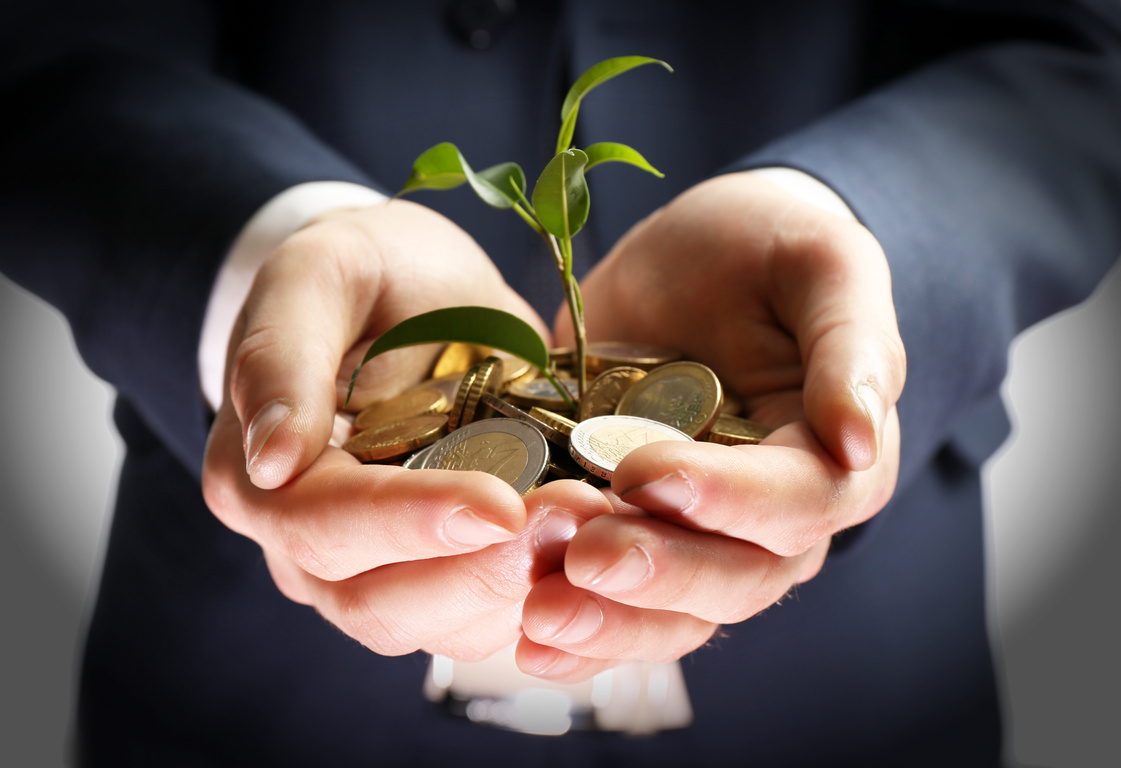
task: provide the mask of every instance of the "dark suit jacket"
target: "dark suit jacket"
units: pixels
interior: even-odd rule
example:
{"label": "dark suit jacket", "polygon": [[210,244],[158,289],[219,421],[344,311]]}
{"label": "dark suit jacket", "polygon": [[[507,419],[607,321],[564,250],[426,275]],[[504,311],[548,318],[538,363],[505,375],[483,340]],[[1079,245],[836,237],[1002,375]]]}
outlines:
{"label": "dark suit jacket", "polygon": [[[1000,754],[999,717],[985,628],[978,466],[1008,431],[997,395],[1009,341],[1021,328],[1084,297],[1121,250],[1121,11],[1114,2],[877,2],[873,0],[758,2],[522,2],[487,51],[472,50],[438,2],[170,2],[6,3],[0,17],[0,268],[65,311],[88,365],[120,391],[116,419],[129,451],[82,673],[77,751],[92,765],[228,765],[511,764],[993,765]],[[550,740],[486,729],[440,716],[419,697],[424,658],[378,658],[276,593],[256,545],[224,529],[203,506],[198,481],[209,417],[199,395],[195,351],[210,282],[232,238],[256,208],[293,183],[334,178],[396,189],[418,152],[439,141],[455,141],[477,168],[508,159],[539,169],[552,146],[560,97],[571,77],[599,59],[633,52],[674,63],[674,76],[648,67],[591,96],[582,109],[579,142],[617,140],[632,144],[668,174],[663,182],[622,167],[597,171],[587,250],[601,254],[636,220],[693,183],[722,170],[774,164],[800,167],[836,188],[882,243],[890,261],[910,377],[901,403],[903,462],[897,496],[874,521],[839,538],[822,573],[781,605],[736,627],[683,662],[697,717],[694,727],[644,740],[593,733]],[[422,198],[466,227],[547,318],[560,298],[548,260],[524,258],[534,236],[464,192]]]}

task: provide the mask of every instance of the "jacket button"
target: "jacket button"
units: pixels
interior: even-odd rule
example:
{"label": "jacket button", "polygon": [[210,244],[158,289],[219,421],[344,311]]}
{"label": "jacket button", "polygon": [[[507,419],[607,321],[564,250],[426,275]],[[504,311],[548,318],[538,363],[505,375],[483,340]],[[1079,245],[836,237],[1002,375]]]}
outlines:
{"label": "jacket button", "polygon": [[454,0],[446,5],[447,20],[453,34],[463,43],[477,50],[485,50],[492,46],[508,24],[516,9],[515,0]]}

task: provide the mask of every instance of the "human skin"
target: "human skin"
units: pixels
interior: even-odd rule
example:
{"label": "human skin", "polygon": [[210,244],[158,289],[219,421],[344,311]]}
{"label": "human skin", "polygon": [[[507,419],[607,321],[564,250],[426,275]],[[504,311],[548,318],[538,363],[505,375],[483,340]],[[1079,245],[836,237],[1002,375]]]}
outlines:
{"label": "human skin", "polygon": [[[378,653],[399,654],[421,649],[470,661],[516,641],[518,664],[531,675],[577,681],[626,660],[674,660],[705,643],[722,624],[744,621],[820,571],[832,534],[868,519],[888,502],[898,472],[899,434],[895,407],[906,376],[886,261],[875,239],[855,221],[827,212],[748,172],[719,177],[694,187],[635,227],[582,283],[590,337],[660,343],[707,364],[745,401],[748,416],[776,429],[760,446],[654,443],[621,461],[607,494],[573,482],[551,483],[521,499],[508,487],[488,475],[365,466],[328,442],[347,376],[369,339],[403,318],[438,305],[489,303],[542,324],[502,281],[471,239],[434,212],[402,201],[339,215],[296,234],[264,267],[231,340],[228,395],[216,419],[204,470],[204,493],[218,519],[261,544],[277,587],[292,599],[313,605],[331,622]],[[379,357],[364,370],[361,397],[367,399],[418,380],[430,358],[422,352]],[[262,434],[252,417],[270,411],[285,418]],[[454,264],[455,279],[435,293],[429,282]],[[564,311],[558,315],[558,339],[570,335]]]}
{"label": "human skin", "polygon": [[[628,515],[601,515],[580,527],[568,547],[563,574],[542,579],[527,596],[517,657],[523,671],[562,680],[584,679],[623,658],[672,660],[706,642],[720,625],[742,621],[782,598],[795,584],[809,580],[821,569],[833,534],[869,519],[889,501],[898,474],[899,428],[895,405],[904,384],[906,361],[896,323],[886,259],[873,236],[856,221],[829,213],[748,172],[717,177],[693,188],[636,226],[582,282],[589,338],[658,343],[714,368],[725,385],[744,399],[747,416],[776,430],[759,445],[734,447],[702,443],[657,442],[640,448],[621,462],[612,480],[611,504]],[[558,314],[558,338],[567,338],[566,314]]]}

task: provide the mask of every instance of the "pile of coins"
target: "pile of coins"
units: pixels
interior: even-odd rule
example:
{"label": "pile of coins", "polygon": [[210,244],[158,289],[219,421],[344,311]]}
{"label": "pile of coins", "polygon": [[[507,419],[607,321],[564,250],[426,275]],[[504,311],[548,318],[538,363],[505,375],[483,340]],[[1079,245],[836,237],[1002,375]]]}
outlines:
{"label": "pile of coins", "polygon": [[[714,372],[702,364],[684,360],[674,350],[644,345],[605,342],[590,344],[585,359],[590,380],[575,412],[550,382],[523,360],[493,356],[488,349],[462,344],[450,344],[437,362],[430,379],[390,399],[370,404],[354,417],[355,434],[342,447],[366,463],[392,463],[415,469],[430,468],[483,471],[501,478],[523,494],[551,479],[569,478],[598,484],[609,483],[619,461],[636,447],[660,440],[703,440],[730,445],[757,443],[770,432],[766,427],[738,416],[740,400],[725,391]],[[558,377],[575,401],[577,389],[571,350],[553,350],[550,358]]]}

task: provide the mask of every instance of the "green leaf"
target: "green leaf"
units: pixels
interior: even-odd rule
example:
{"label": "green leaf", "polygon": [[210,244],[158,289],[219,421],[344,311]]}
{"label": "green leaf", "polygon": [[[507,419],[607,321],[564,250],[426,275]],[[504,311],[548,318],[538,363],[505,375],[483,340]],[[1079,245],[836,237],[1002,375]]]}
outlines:
{"label": "green leaf", "polygon": [[420,189],[430,189],[443,190],[457,187],[466,181],[466,175],[463,170],[463,158],[455,145],[445,142],[432,147],[421,154],[414,162],[412,173],[397,195],[401,195]]}
{"label": "green leaf", "polygon": [[532,204],[540,222],[549,233],[563,240],[568,240],[582,228],[587,219],[589,210],[589,193],[583,170],[589,158],[582,150],[570,149],[557,154],[544,169],[533,190]]}
{"label": "green leaf", "polygon": [[597,86],[618,75],[640,66],[657,63],[672,73],[672,67],[663,61],[647,57],[637,56],[627,56],[608,59],[592,66],[577,79],[568,92],[562,105],[561,114],[562,127],[558,140],[557,149],[558,153],[568,149],[573,140],[576,118],[581,100],[589,92]]}
{"label": "green leaf", "polygon": [[587,147],[585,151],[588,157],[588,163],[584,169],[585,173],[593,167],[604,162],[624,162],[635,166],[651,173],[659,178],[664,178],[664,174],[652,166],[639,152],[624,144],[608,142],[600,142]]}
{"label": "green leaf", "polygon": [[414,162],[413,171],[398,196],[421,189],[447,190],[467,182],[481,199],[490,206],[501,209],[512,208],[519,197],[509,184],[519,184],[518,188],[523,194],[525,189],[525,175],[516,163],[503,163],[486,169],[478,173],[474,172],[456,146],[446,141],[425,151]]}
{"label": "green leaf", "polygon": [[533,327],[517,316],[495,308],[476,306],[462,306],[434,310],[406,319],[382,334],[368,349],[365,356],[352,375],[347,397],[348,403],[360,371],[367,362],[383,352],[403,347],[436,342],[464,342],[500,349],[527,361],[542,371],[548,370],[549,357],[546,343]]}
{"label": "green leaf", "polygon": [[[476,178],[507,197],[512,205],[524,197],[527,185],[525,175],[519,164],[512,162],[507,162],[487,168],[477,173]],[[505,205],[501,207],[511,207]]]}

